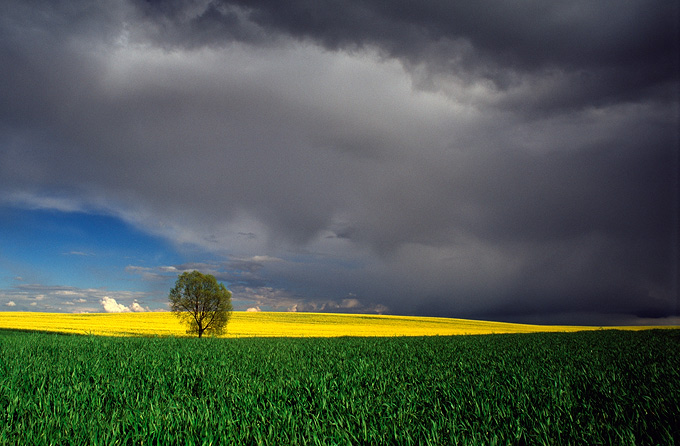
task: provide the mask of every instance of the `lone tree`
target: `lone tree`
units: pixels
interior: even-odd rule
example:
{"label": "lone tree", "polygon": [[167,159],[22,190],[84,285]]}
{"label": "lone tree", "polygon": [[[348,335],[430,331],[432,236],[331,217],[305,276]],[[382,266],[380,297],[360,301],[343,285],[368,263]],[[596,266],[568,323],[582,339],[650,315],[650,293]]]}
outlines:
{"label": "lone tree", "polygon": [[169,294],[171,309],[180,320],[189,326],[187,333],[197,334],[200,339],[205,332],[219,335],[224,332],[232,311],[231,294],[222,283],[218,283],[214,276],[194,271],[190,273],[186,272],[181,274]]}

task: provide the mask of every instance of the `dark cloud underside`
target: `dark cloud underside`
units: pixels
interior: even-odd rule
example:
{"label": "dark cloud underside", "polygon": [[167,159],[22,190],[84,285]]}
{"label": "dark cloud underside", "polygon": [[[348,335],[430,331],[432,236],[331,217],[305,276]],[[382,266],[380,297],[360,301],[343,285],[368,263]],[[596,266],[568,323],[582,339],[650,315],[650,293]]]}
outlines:
{"label": "dark cloud underside", "polygon": [[457,2],[425,2],[405,0],[387,2],[354,0],[320,2],[308,1],[211,1],[200,6],[194,2],[139,2],[140,7],[153,22],[160,23],[158,39],[180,45],[224,44],[232,40],[260,41],[278,33],[317,43],[330,50],[359,50],[377,46],[386,56],[399,58],[409,65],[424,65],[427,71],[453,73],[466,80],[486,78],[502,89],[509,88],[528,75],[544,76],[556,72],[569,73],[572,77],[569,87],[572,100],[580,106],[638,99],[651,93],[664,94],[660,87],[676,80],[678,67],[678,6],[670,2],[610,1],[593,3],[588,1],[507,3],[490,0],[472,4]]}

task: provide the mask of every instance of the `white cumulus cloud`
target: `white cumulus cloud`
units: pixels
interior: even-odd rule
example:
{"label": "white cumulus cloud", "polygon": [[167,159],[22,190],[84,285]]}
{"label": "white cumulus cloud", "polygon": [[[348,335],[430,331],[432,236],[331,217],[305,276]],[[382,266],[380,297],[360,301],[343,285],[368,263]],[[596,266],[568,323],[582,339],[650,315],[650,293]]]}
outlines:
{"label": "white cumulus cloud", "polygon": [[257,307],[251,307],[246,310],[246,312],[260,312],[261,310],[259,306],[255,306]]}
{"label": "white cumulus cloud", "polygon": [[16,304],[14,301],[10,301],[5,304],[5,305],[9,307],[13,307],[17,305]]}
{"label": "white cumulus cloud", "polygon": [[103,307],[105,312],[110,313],[114,313],[131,312],[130,308],[122,304],[120,304],[114,299],[104,295],[100,302]]}
{"label": "white cumulus cloud", "polygon": [[137,302],[133,302],[130,308],[131,308],[132,311],[137,312],[144,312],[148,310],[143,307]]}

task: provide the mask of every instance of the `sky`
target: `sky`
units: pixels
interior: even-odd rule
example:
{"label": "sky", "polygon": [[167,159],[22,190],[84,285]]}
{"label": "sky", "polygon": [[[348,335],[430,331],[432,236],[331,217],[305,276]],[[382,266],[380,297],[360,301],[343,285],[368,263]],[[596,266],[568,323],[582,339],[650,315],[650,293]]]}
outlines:
{"label": "sky", "polygon": [[181,272],[196,270],[212,274],[232,291],[235,310],[343,312],[437,316],[538,323],[680,323],[678,288],[679,7],[677,2],[643,0],[507,1],[361,0],[288,1],[260,0],[108,0],[3,0],[0,11],[0,311],[104,312],[168,310],[168,292]]}

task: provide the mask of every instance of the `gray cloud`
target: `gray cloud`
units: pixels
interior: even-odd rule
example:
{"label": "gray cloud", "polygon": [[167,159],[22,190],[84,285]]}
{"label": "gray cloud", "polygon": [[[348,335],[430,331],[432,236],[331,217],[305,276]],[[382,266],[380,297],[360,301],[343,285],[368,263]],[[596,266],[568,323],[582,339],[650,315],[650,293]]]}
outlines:
{"label": "gray cloud", "polygon": [[425,78],[429,83],[441,73],[453,73],[468,81],[487,79],[500,89],[507,89],[525,81],[525,75],[568,79],[563,86],[569,95],[554,91],[551,100],[563,106],[568,103],[588,105],[634,99],[650,94],[650,89],[662,94],[658,87],[674,82],[677,73],[678,49],[678,7],[670,3],[633,0],[622,2],[529,2],[510,4],[493,0],[468,4],[437,2],[346,0],[322,2],[292,1],[283,3],[269,0],[215,1],[198,2],[139,1],[138,5],[149,23],[153,23],[157,41],[187,47],[198,45],[223,45],[232,41],[262,42],[280,33],[304,41],[311,41],[333,51],[342,50],[360,51],[370,47],[377,48],[388,57],[395,57],[416,70],[420,65],[428,74]]}
{"label": "gray cloud", "polygon": [[267,2],[263,1],[117,2],[94,8],[78,2],[6,2],[0,20],[0,139],[0,187],[15,199],[111,213],[149,232],[231,258],[223,265],[174,265],[177,271],[128,269],[148,279],[161,280],[189,267],[212,271],[251,297],[249,305],[320,307],[327,301],[339,307],[355,298],[366,308],[385,308],[400,313],[511,317],[533,314],[581,312],[663,316],[677,313],[678,7],[671,2],[530,2],[519,5],[488,1],[472,5],[398,1]]}

